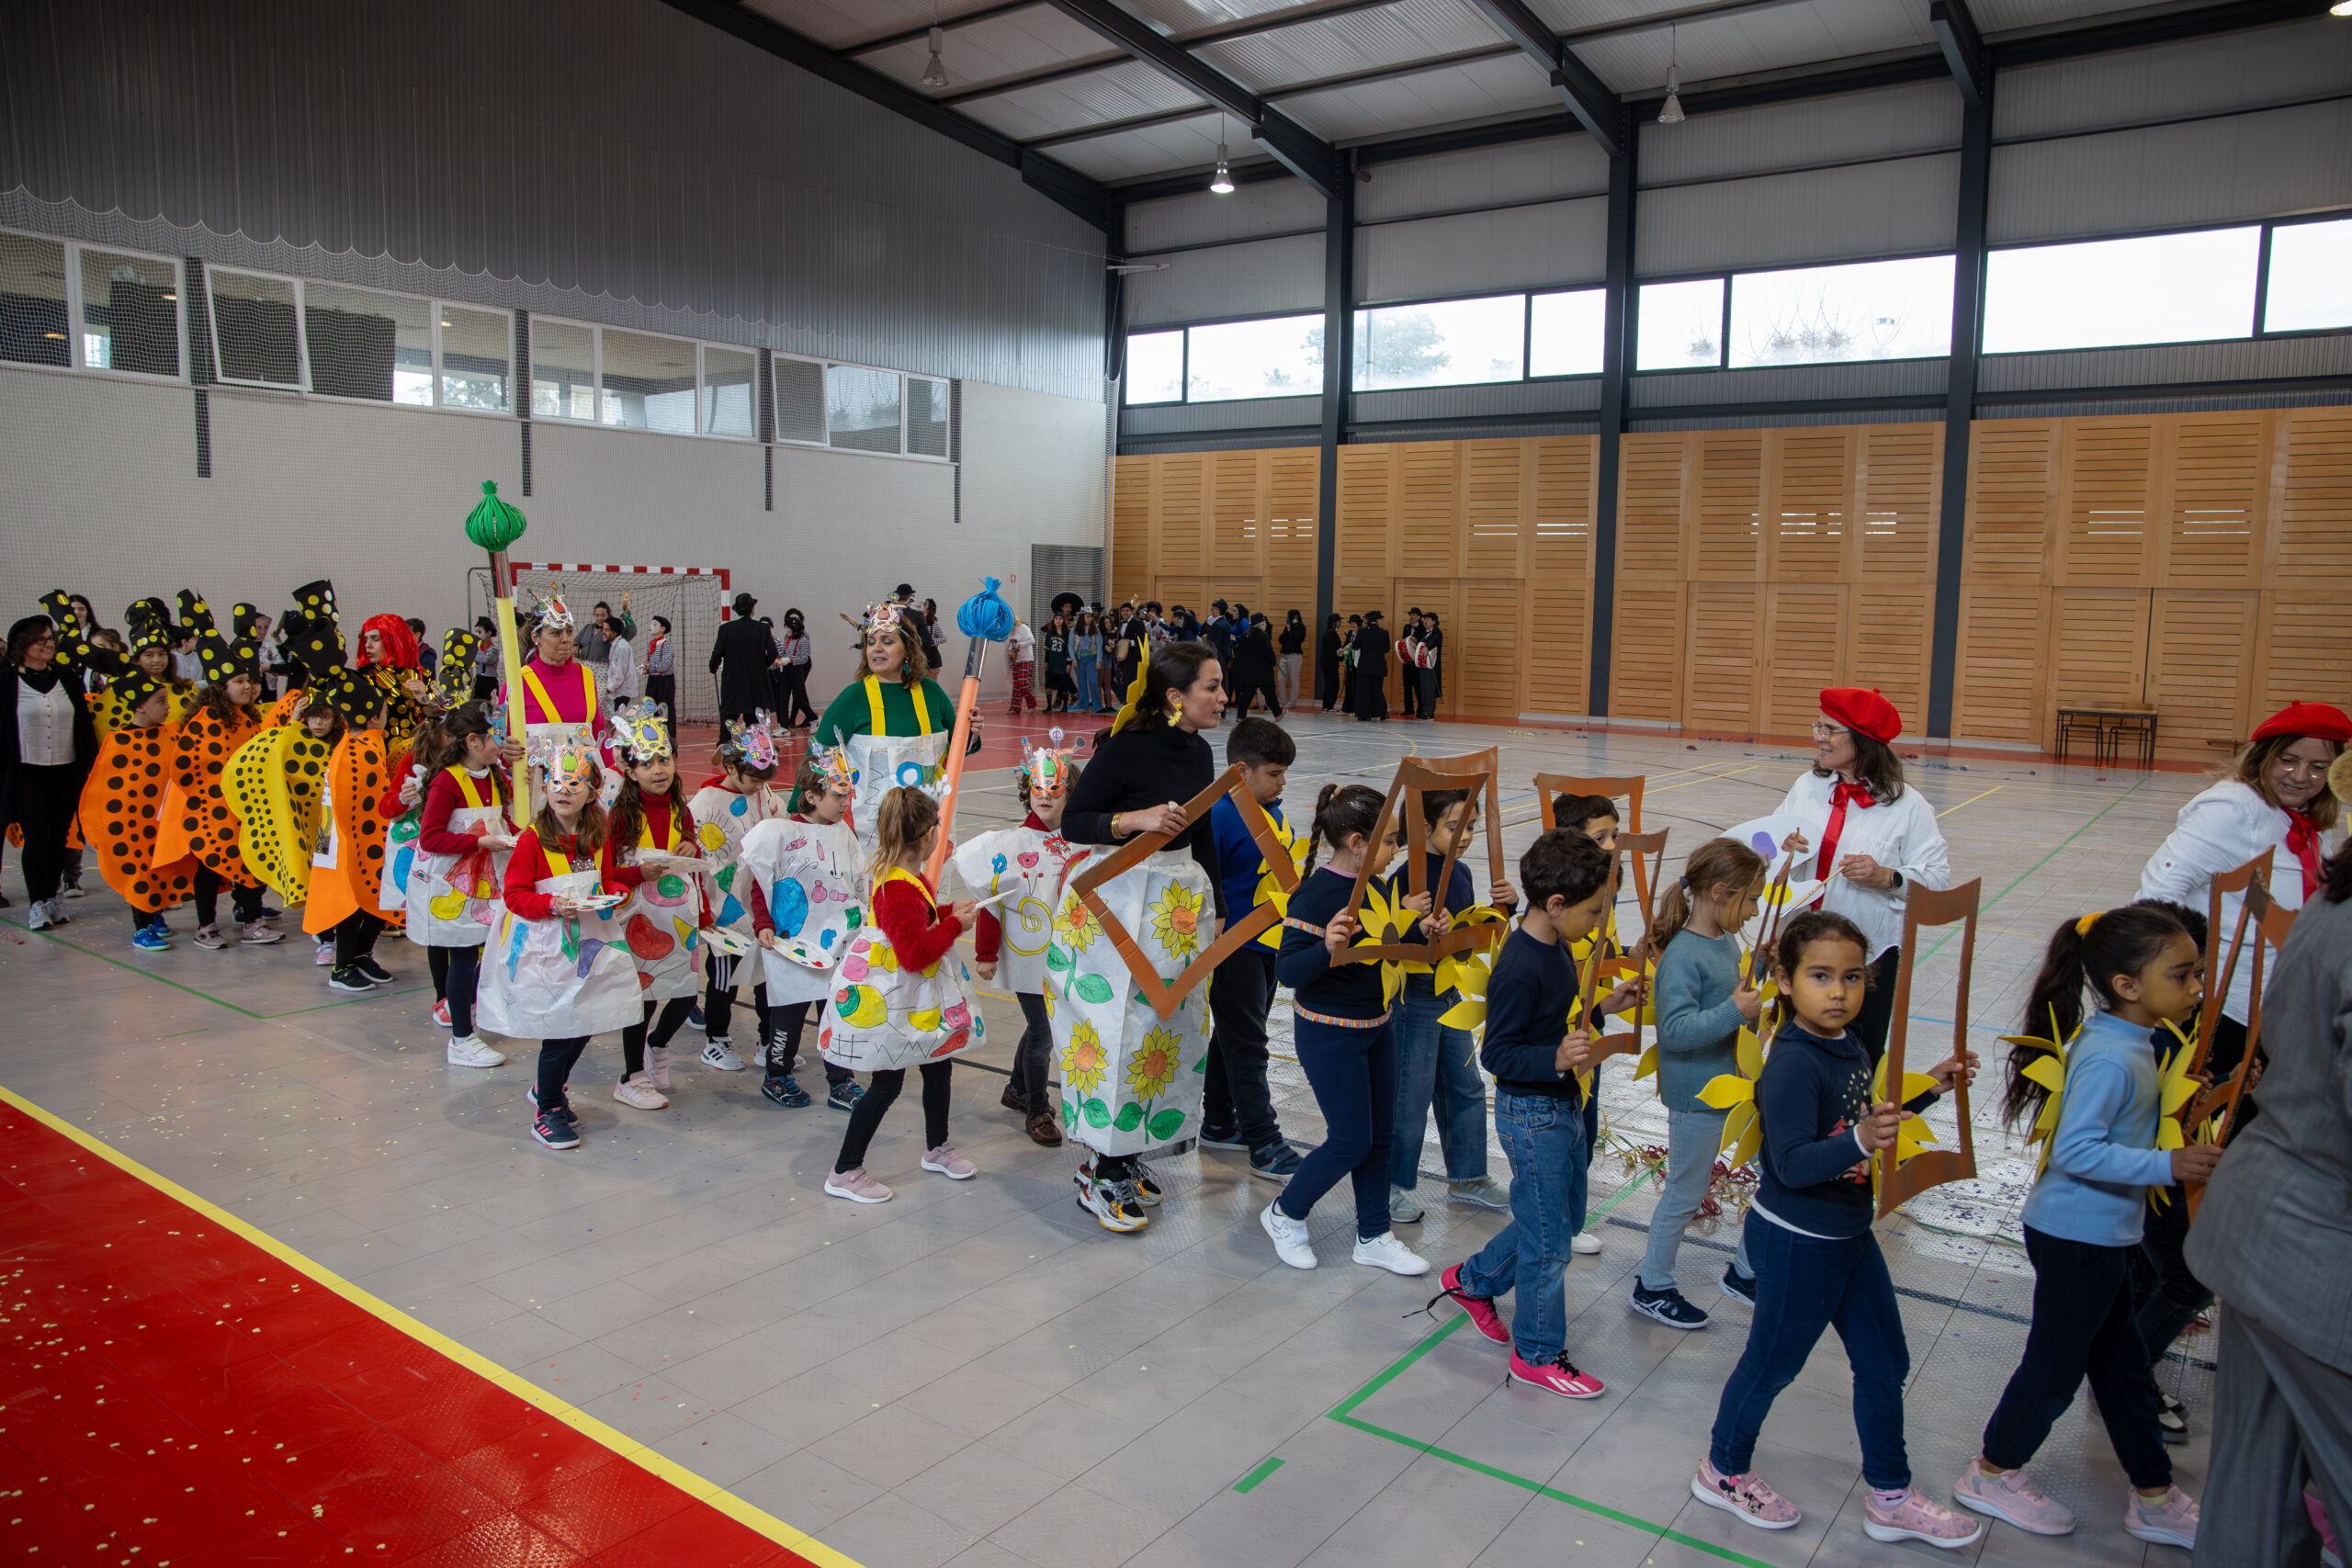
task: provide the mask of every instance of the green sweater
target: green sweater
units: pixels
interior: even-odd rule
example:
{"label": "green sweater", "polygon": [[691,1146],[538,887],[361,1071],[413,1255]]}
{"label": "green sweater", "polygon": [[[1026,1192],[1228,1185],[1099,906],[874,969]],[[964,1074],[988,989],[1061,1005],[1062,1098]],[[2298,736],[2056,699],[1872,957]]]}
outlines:
{"label": "green sweater", "polygon": [[[826,708],[813,730],[813,740],[827,747],[842,747],[851,736],[873,733],[871,707],[862,678],[846,685]],[[913,736],[921,733],[910,688],[896,681],[880,682],[885,728],[880,733],[892,736]],[[945,734],[954,728],[956,710],[955,703],[935,681],[926,678],[921,682],[931,732]],[[796,787],[788,807],[797,812],[801,807],[800,793]]]}

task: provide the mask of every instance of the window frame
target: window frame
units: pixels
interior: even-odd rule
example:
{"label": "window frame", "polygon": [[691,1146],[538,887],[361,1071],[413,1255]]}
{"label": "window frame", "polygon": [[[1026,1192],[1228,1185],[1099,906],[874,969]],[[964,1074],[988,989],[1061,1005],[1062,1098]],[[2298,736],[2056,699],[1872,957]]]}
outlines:
{"label": "window frame", "polygon": [[[695,434],[714,439],[741,443],[760,444],[760,376],[757,346],[695,339]],[[705,402],[710,389],[707,355],[712,349],[750,355],[752,361],[751,376],[745,385],[751,396],[751,432],[745,435],[705,428]]]}
{"label": "window frame", "polygon": [[[41,367],[12,361],[2,362],[20,368],[59,370],[119,378],[140,385],[188,385],[191,381],[186,266],[182,259],[128,247],[90,244],[63,236],[22,230],[9,230],[15,235],[62,245],[65,257],[68,358],[66,367]],[[166,264],[173,269],[178,371],[169,377],[85,364],[82,254],[90,251]]]}
{"label": "window frame", "polygon": [[[432,375],[433,400],[428,404],[401,404],[395,401],[391,406],[483,418],[519,419],[516,404],[517,367],[514,309],[432,297],[427,302],[431,307]],[[507,406],[503,411],[476,408],[445,402],[447,368],[443,337],[442,311],[449,308],[498,316],[505,321]]]}
{"label": "window frame", "polygon": [[[1462,388],[1505,386],[1525,383],[1532,379],[1563,381],[1577,378],[1566,376],[1531,378],[1527,371],[1531,362],[1532,301],[1534,293],[1575,292],[1600,285],[1572,285],[1560,288],[1528,288],[1478,291],[1434,297],[1354,303],[1350,308],[1351,360],[1348,369],[1349,394],[1378,395],[1394,392],[1434,391]],[[1518,378],[1445,382],[1415,387],[1361,389],[1354,384],[1354,350],[1363,340],[1358,319],[1371,311],[1507,299],[1515,296],[1520,299],[1521,319],[1521,368]]]}
{"label": "window frame", "polygon": [[[1137,335],[1159,335],[1172,331],[1178,335],[1180,347],[1179,361],[1178,395],[1173,399],[1161,399],[1141,403],[1131,401],[1126,395],[1132,378],[1123,377],[1121,407],[1153,408],[1189,406],[1191,401],[1189,392],[1190,324],[1177,326],[1151,326],[1139,333],[1130,329],[1124,333],[1128,340]],[[1123,366],[1127,363],[1127,344],[1123,344]],[[1226,324],[1221,321],[1200,324]]]}
{"label": "window frame", "polygon": [[2341,222],[2352,219],[2352,203],[2337,208],[2263,221],[2257,263],[2257,275],[2254,315],[2255,339],[2277,341],[2328,337],[2352,333],[2352,323],[2335,327],[2267,331],[2262,325],[2268,304],[2273,237],[2277,230],[2310,224]]}
{"label": "window frame", "polygon": [[[1600,292],[1604,296],[1604,321],[1607,286],[1605,282],[1547,287],[1527,290],[1527,323],[1523,367],[1528,372],[1523,378],[1530,382],[1562,383],[1578,380],[1599,381],[1603,371],[1576,372],[1538,376],[1532,373],[1533,300],[1537,296]],[[1604,323],[1604,354],[1606,331]]]}
{"label": "window frame", "polygon": [[[864,363],[771,349],[769,397],[775,398],[775,366],[786,361],[817,366],[820,371],[820,436],[812,440],[773,434],[766,444],[863,457],[910,460],[937,465],[956,465],[961,459],[956,455],[953,427],[956,377],[946,375],[908,371]],[[826,373],[837,367],[894,376],[899,381],[899,449],[894,452],[876,452],[831,445],[830,386]],[[950,426],[948,455],[940,456],[912,451],[909,446],[910,403],[907,383],[912,379],[936,383],[947,389]]]}
{"label": "window frame", "polygon": [[[304,278],[238,265],[206,263],[207,324],[212,348],[212,383],[248,390],[311,396]],[[221,272],[289,284],[293,293],[298,378],[293,385],[232,377],[223,370],[220,350],[220,330],[218,321],[216,276]],[[330,401],[372,403],[373,400],[343,399],[324,394]]]}

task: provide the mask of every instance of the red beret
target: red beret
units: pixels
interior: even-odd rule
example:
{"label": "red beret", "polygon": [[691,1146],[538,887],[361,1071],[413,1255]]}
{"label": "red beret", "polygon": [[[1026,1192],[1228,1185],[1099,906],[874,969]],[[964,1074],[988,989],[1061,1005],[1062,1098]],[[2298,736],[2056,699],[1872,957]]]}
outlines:
{"label": "red beret", "polygon": [[1819,698],[1821,711],[1849,729],[1884,744],[1892,744],[1899,734],[1902,721],[1898,711],[1875,689],[1840,687],[1822,689]]}
{"label": "red beret", "polygon": [[2293,702],[2262,722],[2250,738],[2257,742],[2278,737],[2312,738],[2340,742],[2352,741],[2352,719],[2341,709],[2323,703]]}

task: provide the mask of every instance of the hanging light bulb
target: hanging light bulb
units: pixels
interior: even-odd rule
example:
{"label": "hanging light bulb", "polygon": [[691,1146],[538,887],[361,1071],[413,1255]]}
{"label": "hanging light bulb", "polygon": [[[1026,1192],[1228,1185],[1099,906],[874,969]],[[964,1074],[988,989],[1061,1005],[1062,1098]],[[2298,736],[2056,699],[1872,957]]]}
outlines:
{"label": "hanging light bulb", "polygon": [[2330,8],[2331,14],[2337,17],[2352,17],[2352,0],[2338,0]]}
{"label": "hanging light bulb", "polygon": [[1657,118],[1658,123],[1669,125],[1683,123],[1686,117],[1679,97],[1679,28],[1670,31],[1670,62],[1667,96]]}
{"label": "hanging light bulb", "polygon": [[929,30],[929,60],[920,81],[922,85],[930,89],[944,89],[952,84],[941,56],[944,35],[941,27],[933,26]]}
{"label": "hanging light bulb", "polygon": [[1220,140],[1218,144],[1216,166],[1209,189],[1212,193],[1222,196],[1231,194],[1236,188],[1230,174],[1223,118],[1220,121]]}

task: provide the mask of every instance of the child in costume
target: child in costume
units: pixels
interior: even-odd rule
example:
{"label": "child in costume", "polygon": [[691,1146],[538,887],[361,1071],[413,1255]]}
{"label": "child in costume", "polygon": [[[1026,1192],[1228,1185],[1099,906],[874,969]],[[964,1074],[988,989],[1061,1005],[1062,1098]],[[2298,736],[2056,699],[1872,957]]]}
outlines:
{"label": "child in costume", "polygon": [[[956,847],[955,863],[965,886],[1001,906],[979,908],[974,964],[980,979],[994,979],[1001,961],[1005,983],[1022,1009],[1026,1025],[1001,1104],[1024,1118],[1029,1137],[1042,1147],[1058,1147],[1063,1141],[1046,1089],[1046,1069],[1053,1042],[1046,998],[1052,918],[1073,866],[1092,852],[1064,840],[1058,828],[1079,770],[1068,750],[1030,748],[1026,740],[1016,792],[1029,814],[1018,827],[987,832]],[[1057,748],[1063,733],[1057,727],[1049,738]]]}
{"label": "child in costume", "polygon": [[[770,716],[762,710],[749,721],[735,718],[725,725],[715,760],[722,773],[695,795],[689,804],[703,852],[717,867],[711,878],[718,907],[713,925],[747,943],[757,942],[748,876],[741,863],[744,838],[763,822],[786,816],[786,795],[770,786],[780,762]],[[708,1052],[733,1058],[729,1032],[740,959],[715,945],[706,943],[705,970],[709,984],[701,1008]],[[757,964],[752,967],[753,1007],[764,1060],[772,1024],[769,993]]]}
{"label": "child in costume", "polygon": [[[1204,1077],[1200,1145],[1245,1151],[1254,1176],[1283,1183],[1295,1173],[1303,1156],[1281,1134],[1269,1085],[1268,1020],[1275,995],[1274,966],[1284,928],[1278,922],[1218,964],[1207,997],[1214,1025]],[[1243,769],[1243,781],[1291,856],[1294,868],[1304,870],[1307,845],[1284,818],[1280,798],[1297,749],[1292,738],[1271,719],[1245,716],[1226,739],[1226,761]],[[1286,913],[1288,900],[1233,798],[1225,795],[1213,806],[1211,816],[1227,908],[1238,921],[1258,906],[1269,902]]]}
{"label": "child in costume", "polygon": [[833,1016],[820,1034],[820,1049],[830,1063],[871,1072],[870,1089],[853,1111],[834,1169],[823,1184],[826,1193],[865,1204],[887,1201],[893,1192],[864,1169],[867,1150],[882,1116],[901,1092],[907,1066],[921,1066],[926,1143],[922,1168],[961,1181],[978,1171],[947,1140],[953,1055],[985,1043],[985,1024],[970,1001],[971,973],[953,949],[975,916],[975,904],[966,899],[942,912],[922,871],[941,827],[937,801],[922,790],[900,785],[883,797],[876,825],[878,850],[872,863],[875,922],[853,938],[834,978]]}
{"label": "child in costume", "polygon": [[[419,655],[435,673],[425,709],[411,739],[410,749],[394,769],[394,796],[382,808],[388,819],[384,902],[410,912],[409,884],[422,852],[418,842],[427,791],[432,781],[447,765],[441,760],[450,742],[443,725],[444,716],[469,700],[471,659],[479,639],[470,632],[454,628],[445,634],[437,663],[426,648]],[[452,1025],[447,992],[448,949],[436,944],[427,944],[435,997],[431,1017],[445,1029]],[[494,877],[482,897],[495,897]],[[494,729],[503,722],[503,714],[490,718]],[[447,897],[449,890],[435,887],[435,896]],[[421,620],[409,626],[413,633],[423,626]],[[503,829],[511,840],[513,829]]]}
{"label": "child in costume", "polygon": [[[865,856],[847,817],[857,785],[846,750],[815,745],[802,757],[795,781],[799,810],[759,823],[745,835],[741,856],[745,876],[738,885],[750,902],[760,957],[769,1022],[765,1034],[763,1095],[777,1106],[798,1109],[811,1102],[792,1077],[809,1009],[831,996],[833,968],[864,922],[867,897]],[[863,1094],[848,1069],[825,1061],[829,1107],[853,1112]]]}
{"label": "child in costume", "polygon": [[413,855],[407,874],[406,933],[411,941],[425,948],[450,1031],[446,1060],[452,1066],[486,1068],[503,1065],[507,1057],[479,1040],[474,1024],[482,950],[499,909],[505,859],[517,841],[511,818],[513,785],[500,763],[496,728],[481,704],[469,704],[449,711],[435,728],[442,738],[441,750],[432,761],[413,842],[395,852]]}
{"label": "child in costume", "polygon": [[[604,852],[606,882],[631,896],[616,915],[641,985],[642,1017],[624,1032],[624,1073],[614,1098],[639,1109],[663,1109],[670,1079],[667,1045],[695,1006],[699,987],[698,935],[713,919],[702,886],[705,874],[694,818],[676,787],[676,769],[666,714],[623,704],[612,715],[613,750],[624,775],[610,807]],[[742,1066],[729,1047],[704,1050],[703,1064],[717,1070],[740,1071]]]}
{"label": "child in costume", "polygon": [[[1613,856],[1622,822],[1613,800],[1599,795],[1577,796],[1555,795],[1554,819],[1559,827],[1580,832]],[[1595,930],[1570,945],[1570,960],[1581,969],[1598,942],[1603,966],[1623,956],[1624,951],[1618,938],[1615,907],[1610,908]],[[1600,1129],[1600,1075],[1602,1064],[1595,1062],[1584,1074],[1587,1169],[1597,1156]],[[1599,1235],[1586,1229],[1572,1238],[1572,1250],[1577,1255],[1597,1255],[1603,1249]],[[1604,1007],[1602,1011],[1625,1010]]]}
{"label": "child in costume", "polygon": [[223,784],[229,760],[263,728],[258,704],[263,689],[258,646],[243,635],[254,614],[249,604],[237,606],[232,617],[240,633],[234,642],[220,635],[207,604],[185,589],[180,594],[182,624],[195,632],[207,682],[194,708],[177,728],[173,782],[158,821],[155,860],[167,864],[187,857],[196,861],[193,895],[199,926],[192,939],[198,947],[216,950],[226,945],[217,923],[218,896],[223,886],[229,888],[238,940],[243,944],[269,945],[284,939],[263,913],[261,883],[243,863],[237,848],[238,824],[224,795]]}
{"label": "child in costume", "polygon": [[[128,656],[107,659],[102,651],[91,667],[108,679],[107,692],[93,701],[94,718],[99,733],[130,728],[126,695],[113,692],[112,681],[119,671],[141,674],[167,693],[167,710],[163,723],[177,724],[193,705],[196,694],[195,684],[178,674],[174,653],[181,631],[172,623],[169,606],[158,596],[141,599],[125,609]],[[83,628],[84,638],[96,649],[87,627]]]}
{"label": "child in costume", "polygon": [[480,1023],[509,1038],[540,1040],[531,1134],[543,1145],[558,1149],[576,1148],[580,1142],[566,1089],[571,1072],[594,1034],[643,1025],[637,972],[612,912],[628,895],[605,871],[607,821],[596,797],[601,770],[596,753],[572,738],[540,738],[526,756],[540,775],[541,805],[532,823],[519,837],[506,866],[503,893],[505,909],[487,946],[478,1011]]}

